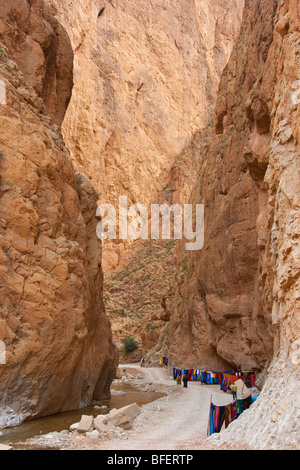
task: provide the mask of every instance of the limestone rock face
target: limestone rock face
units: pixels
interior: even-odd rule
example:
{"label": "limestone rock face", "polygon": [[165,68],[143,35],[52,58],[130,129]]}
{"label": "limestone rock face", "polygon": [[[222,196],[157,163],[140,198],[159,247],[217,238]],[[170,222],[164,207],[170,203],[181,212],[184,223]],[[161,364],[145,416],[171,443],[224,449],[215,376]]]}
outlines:
{"label": "limestone rock face", "polygon": [[299,314],[299,274],[300,270],[299,245],[299,179],[300,157],[299,153],[300,73],[299,52],[300,30],[300,17],[299,2],[291,0],[286,2],[262,1],[246,1],[245,13],[240,37],[221,81],[215,116],[213,137],[201,171],[201,181],[194,190],[193,201],[205,204],[205,244],[202,251],[190,256],[187,275],[183,282],[178,282],[175,299],[182,298],[182,304],[177,309],[174,301],[170,328],[169,345],[175,360],[193,367],[239,367],[243,369],[266,369],[266,381],[258,401],[217,440],[236,440],[257,448],[299,448],[299,375],[300,371]]}
{"label": "limestone rock face", "polygon": [[[96,2],[79,0],[49,0],[57,17],[69,33],[75,57],[73,94],[63,125],[63,133],[76,168],[90,176],[94,186],[100,194],[100,200],[118,206],[118,196],[128,196],[128,204],[137,203],[151,204],[162,200],[168,191],[163,191],[170,183],[174,162],[182,157],[185,149],[191,147],[199,130],[208,126],[211,120],[221,74],[227,62],[240,26],[244,1],[239,0],[221,1],[197,0],[193,2],[162,0],[151,2],[147,0],[111,1]],[[103,267],[105,274],[106,308],[112,321],[114,337],[119,339],[133,335],[144,348],[149,349],[157,344],[162,331],[167,325],[169,318],[161,304],[172,280],[170,274],[174,260],[162,255],[171,249],[168,245],[155,246],[152,252],[148,244],[131,244],[119,239],[117,243],[103,242]],[[185,180],[174,200],[187,203],[183,193],[189,193],[195,176]],[[144,262],[145,250],[154,263]],[[198,156],[194,152],[192,165],[198,164]],[[185,169],[183,165],[175,170],[182,173]],[[129,244],[130,250],[126,257]]]}
{"label": "limestone rock face", "polygon": [[53,119],[59,126],[62,122],[71,96],[73,79],[73,53],[69,38],[65,30],[55,18],[45,3],[40,0],[26,0],[12,1],[0,0],[0,7],[1,16],[0,21],[0,40],[5,44],[9,58],[16,61],[20,70],[26,77],[27,81],[43,99],[46,106]]}
{"label": "limestone rock face", "polygon": [[[267,306],[267,297],[263,295],[260,250],[258,246],[257,221],[261,206],[264,211],[263,221],[265,237],[270,226],[268,219],[271,210],[264,206],[267,198],[264,182],[264,174],[267,168],[270,137],[270,118],[267,105],[258,100],[262,75],[272,41],[274,9],[273,1],[265,1],[256,9],[251,10],[248,3],[245,13],[243,27],[232,55],[221,80],[211,143],[199,169],[199,178],[191,197],[191,202],[205,204],[205,243],[202,250],[185,254],[188,267],[184,279],[178,279],[171,320],[169,346],[177,361],[205,368],[227,369],[234,367],[246,369],[262,369],[272,357],[273,331],[270,312]],[[271,98],[273,82],[272,70],[268,70],[270,86],[263,100]],[[249,96],[253,97],[257,116],[256,121],[249,111]],[[250,157],[250,144],[256,146],[257,155]],[[272,282],[269,276],[265,281]]]}
{"label": "limestone rock face", "polygon": [[[24,39],[37,49],[43,41],[37,40],[45,27],[48,34],[58,36],[59,25],[54,33],[49,31],[49,16],[44,17],[42,2],[22,2],[1,3],[1,26],[13,21],[21,27],[17,36],[2,35],[0,70],[0,76],[6,87],[6,104],[0,106],[0,279],[0,339],[6,346],[6,364],[0,365],[0,427],[16,424],[27,417],[36,417],[73,409],[89,404],[91,400],[110,396],[110,384],[114,376],[117,361],[116,350],[112,343],[110,325],[104,311],[101,260],[101,244],[96,235],[96,220],[95,216],[97,195],[88,178],[80,174],[76,174],[59,128],[53,120],[59,114],[49,107],[42,88],[32,81],[39,68],[39,83],[48,83],[48,68],[42,67],[43,60],[35,64],[35,57],[24,53]],[[65,110],[65,97],[71,95],[72,67],[64,67],[64,74],[69,77],[69,88],[55,88],[55,101]],[[60,45],[49,51],[54,63],[58,60]],[[67,40],[62,46],[64,55],[73,56]],[[18,64],[18,50],[25,54]],[[27,75],[26,62],[32,66]],[[29,13],[31,27],[27,22]]]}
{"label": "limestone rock face", "polygon": [[[190,143],[195,132],[209,123],[215,101],[221,72],[226,64],[240,25],[243,4],[241,0],[220,1],[198,0],[188,3],[184,0],[157,0],[151,3],[147,0],[107,1],[94,2],[90,0],[48,0],[56,9],[56,16],[64,25],[70,36],[75,56],[73,96],[63,125],[63,133],[76,168],[91,177],[92,183],[100,194],[102,202],[116,204],[120,195],[128,196],[128,203],[155,203],[157,195],[168,183],[170,169],[175,159]],[[116,245],[104,244],[104,269],[109,270],[119,267],[124,246],[123,242]]]}

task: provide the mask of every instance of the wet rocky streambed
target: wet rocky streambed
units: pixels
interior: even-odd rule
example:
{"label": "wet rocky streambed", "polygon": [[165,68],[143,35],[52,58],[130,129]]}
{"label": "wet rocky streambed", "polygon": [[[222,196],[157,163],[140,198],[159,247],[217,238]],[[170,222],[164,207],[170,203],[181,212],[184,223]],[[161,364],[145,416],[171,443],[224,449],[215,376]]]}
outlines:
{"label": "wet rocky streambed", "polygon": [[26,449],[30,450],[34,448],[31,445],[26,443],[27,440],[45,435],[51,433],[59,433],[65,430],[68,431],[71,425],[80,421],[82,415],[92,415],[95,417],[101,414],[106,414],[114,408],[118,409],[133,403],[137,403],[140,406],[150,403],[166,395],[160,392],[147,390],[143,391],[127,383],[118,382],[112,384],[112,395],[110,400],[101,402],[91,407],[37,419],[31,421],[27,421],[16,427],[0,429],[0,444],[10,445],[13,449],[18,450]]}

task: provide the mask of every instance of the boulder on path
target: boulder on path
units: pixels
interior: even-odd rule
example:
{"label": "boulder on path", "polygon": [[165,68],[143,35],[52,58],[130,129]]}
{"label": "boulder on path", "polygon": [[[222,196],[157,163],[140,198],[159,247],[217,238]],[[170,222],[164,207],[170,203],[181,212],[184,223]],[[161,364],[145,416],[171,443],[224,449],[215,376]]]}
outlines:
{"label": "boulder on path", "polygon": [[106,415],[98,415],[94,420],[94,427],[99,433],[108,431],[108,425],[107,427],[108,421],[108,419]]}
{"label": "boulder on path", "polygon": [[139,406],[135,403],[130,405],[129,405],[117,410],[113,410],[107,415],[108,421],[109,424],[113,424],[114,426],[118,426],[123,428],[127,430],[132,428],[132,425],[134,420],[141,412],[141,410]]}
{"label": "boulder on path", "polygon": [[84,433],[88,432],[93,431],[94,427],[94,420],[93,416],[83,415],[82,414],[81,420],[78,425],[77,430],[78,433]]}

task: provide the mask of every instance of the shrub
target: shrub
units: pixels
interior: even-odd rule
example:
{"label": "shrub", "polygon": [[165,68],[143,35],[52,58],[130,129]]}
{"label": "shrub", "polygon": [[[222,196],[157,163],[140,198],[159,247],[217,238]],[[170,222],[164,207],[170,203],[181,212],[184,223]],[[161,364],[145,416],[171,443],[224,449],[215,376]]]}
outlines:
{"label": "shrub", "polygon": [[124,338],[122,341],[124,345],[125,351],[129,353],[137,349],[138,347],[138,343],[131,337],[127,337],[129,338]]}

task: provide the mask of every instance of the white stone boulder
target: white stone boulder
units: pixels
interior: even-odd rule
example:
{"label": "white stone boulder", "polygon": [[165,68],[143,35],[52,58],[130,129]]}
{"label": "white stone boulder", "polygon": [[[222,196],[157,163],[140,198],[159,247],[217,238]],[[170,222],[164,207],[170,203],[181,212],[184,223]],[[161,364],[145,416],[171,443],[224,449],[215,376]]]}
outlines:
{"label": "white stone boulder", "polygon": [[94,428],[100,433],[109,431],[108,430],[108,425],[107,427],[108,422],[108,419],[106,415],[98,415],[94,420]]}
{"label": "white stone boulder", "polygon": [[85,433],[93,431],[94,427],[94,420],[93,416],[83,415],[82,415],[81,419],[78,425],[77,430],[78,433]]}
{"label": "white stone boulder", "polygon": [[70,432],[77,430],[79,425],[79,423],[75,423],[71,425],[69,429],[69,431],[72,431]]}
{"label": "white stone boulder", "polygon": [[95,405],[94,409],[96,410],[100,410],[105,411],[108,409],[107,405],[100,405],[102,406]]}
{"label": "white stone boulder", "polygon": [[122,428],[127,430],[132,428],[132,425],[134,420],[141,412],[141,410],[139,406],[135,403],[130,405],[129,405],[117,410],[112,410],[107,416],[108,420],[108,424],[111,424],[115,426],[122,427]]}

